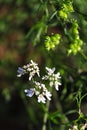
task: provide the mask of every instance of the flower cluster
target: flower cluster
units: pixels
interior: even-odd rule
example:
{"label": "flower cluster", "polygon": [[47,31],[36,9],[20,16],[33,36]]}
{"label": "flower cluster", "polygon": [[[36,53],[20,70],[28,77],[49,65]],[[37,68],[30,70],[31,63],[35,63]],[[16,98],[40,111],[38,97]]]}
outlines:
{"label": "flower cluster", "polygon": [[67,19],[70,13],[74,12],[73,5],[72,7],[72,3],[73,2],[69,1],[65,3],[63,3],[63,4],[59,12],[58,12],[60,17],[65,20]]}
{"label": "flower cluster", "polygon": [[40,79],[40,75],[39,71],[40,73],[39,69],[38,64],[37,64],[31,60],[29,64],[25,65],[21,68],[22,67],[19,67],[17,73],[18,71],[18,75],[16,76],[20,77],[25,74],[28,73],[29,75],[29,81],[32,81],[34,85],[33,85],[34,87],[27,89],[25,89],[26,96],[31,97],[34,95],[38,96],[37,97],[38,102],[46,103],[46,100],[51,100],[52,92],[50,92],[50,88],[51,86],[52,87],[54,86],[56,90],[59,90],[59,85],[61,85],[60,81],[58,80],[62,77],[60,77],[60,73],[59,72],[56,74],[54,74],[55,68],[51,68],[53,69],[46,67],[46,70],[47,74],[41,78],[41,81],[46,80],[50,81],[49,82],[49,85],[46,85],[49,86],[49,88],[47,88],[45,84],[41,82],[39,82],[35,80],[34,79],[35,74],[37,74],[37,75]]}
{"label": "flower cluster", "polygon": [[45,43],[44,41],[45,46],[48,51],[51,50],[55,49],[56,45],[58,45],[60,43],[61,35],[59,34],[53,34],[52,32],[51,36],[46,36],[45,39]]}
{"label": "flower cluster", "polygon": [[71,39],[70,47],[68,51],[68,55],[69,54],[73,53],[74,55],[79,51],[80,51],[83,44],[82,40],[80,38],[78,29],[78,27],[79,29],[78,24],[76,20],[72,20],[72,26],[69,31],[69,35],[72,36]]}
{"label": "flower cluster", "polygon": [[21,68],[22,67],[18,67],[18,72],[17,70],[18,74],[17,76],[20,77],[26,73],[29,73],[29,80],[31,80],[35,75],[36,73],[39,77],[40,76],[39,72],[39,68],[37,63],[36,63],[31,60],[29,64],[25,65]]}
{"label": "flower cluster", "polygon": [[49,69],[51,68],[46,67],[47,75],[46,75],[43,77],[41,78],[44,80],[49,80],[49,86],[52,87],[54,86],[57,91],[59,90],[59,85],[61,85],[60,81],[58,80],[62,77],[60,77],[60,73],[59,72],[56,74],[54,74],[55,68]]}
{"label": "flower cluster", "polygon": [[46,98],[49,100],[51,100],[52,93],[51,95],[50,91],[48,91],[45,85],[46,84],[41,84],[40,82],[36,82],[35,80],[35,88],[25,89],[25,92],[28,97],[31,97],[35,94],[37,97],[39,103],[42,102],[42,103],[46,103]]}
{"label": "flower cluster", "polygon": [[49,100],[51,100],[52,93],[51,95],[50,91],[48,91],[45,85],[45,84],[40,83],[35,81],[36,88],[36,92],[35,92],[38,97],[38,102],[46,103],[44,102],[46,102],[46,98]]}

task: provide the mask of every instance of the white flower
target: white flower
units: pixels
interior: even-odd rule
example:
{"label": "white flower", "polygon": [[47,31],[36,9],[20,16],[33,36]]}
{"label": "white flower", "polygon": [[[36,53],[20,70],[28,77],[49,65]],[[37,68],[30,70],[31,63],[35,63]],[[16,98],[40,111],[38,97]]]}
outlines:
{"label": "white flower", "polygon": [[[31,80],[34,75],[37,74],[39,76],[40,76],[39,72],[39,68],[37,64],[31,60],[31,64],[30,62],[28,70],[30,73],[29,81],[30,80]],[[29,70],[29,68],[30,68],[30,69]]]}
{"label": "white flower", "polygon": [[53,81],[50,81],[49,85],[51,88],[54,84]]}
{"label": "white flower", "polygon": [[39,77],[40,76],[39,72],[39,68],[37,63],[36,63],[31,60],[30,67],[34,68],[31,70],[35,72],[32,73],[36,73]]}
{"label": "white flower", "polygon": [[58,79],[62,78],[61,77],[59,71],[56,75],[55,73],[55,77]]}
{"label": "white flower", "polygon": [[48,100],[51,100],[52,93],[51,95],[50,91],[46,90],[43,94],[45,95]]}
{"label": "white flower", "polygon": [[39,87],[37,88],[44,90],[42,91],[46,91],[46,89],[45,84],[43,84],[39,82],[36,82],[35,80],[35,85]]}
{"label": "white flower", "polygon": [[46,98],[42,95],[44,94],[40,94],[38,97],[38,101],[39,103],[42,102],[42,103],[46,103]]}
{"label": "white flower", "polygon": [[59,88],[59,87],[61,84],[59,80],[60,77],[56,77],[59,76],[57,74],[53,74],[51,78],[50,79],[50,84],[49,82],[50,87],[53,87],[53,85],[58,92]]}
{"label": "white flower", "polygon": [[34,62],[33,61],[32,59],[29,64],[23,66],[23,69],[25,69],[27,74],[28,72],[29,74],[29,82],[35,75],[35,74],[39,75],[37,76],[40,77],[38,64]]}
{"label": "white flower", "polygon": [[58,91],[59,89],[59,85],[60,87],[61,83],[57,81],[55,81],[54,85],[56,90]]}
{"label": "white flower", "polygon": [[72,128],[69,128],[69,130],[78,130],[78,128],[75,124]]}
{"label": "white flower", "polygon": [[37,96],[41,93],[40,92],[36,90],[35,93],[36,97]]}
{"label": "white flower", "polygon": [[[38,99],[41,103],[42,101],[43,100],[47,100],[45,99],[51,100],[52,93],[51,95],[50,91],[48,91],[45,85],[46,84],[43,84],[39,82],[36,82],[35,80],[36,90],[38,90],[38,91],[34,93],[38,96]],[[40,100],[40,98],[41,98],[41,99]]]}
{"label": "white flower", "polygon": [[78,128],[75,124],[73,127],[73,130],[78,130]]}
{"label": "white flower", "polygon": [[57,91],[59,90],[59,87],[61,84],[59,80],[61,77],[59,72],[56,74],[54,74],[55,68],[51,68],[53,69],[46,67],[47,73],[48,74],[44,76],[43,75],[42,80],[49,80],[49,86],[52,87],[54,86]]}
{"label": "white flower", "polygon": [[30,72],[29,76],[29,80],[30,80],[34,77],[35,73],[34,69],[33,71]]}
{"label": "white flower", "polygon": [[85,130],[87,127],[87,123],[86,124],[82,124],[84,125],[81,127],[81,130]]}
{"label": "white flower", "polygon": [[39,87],[40,89],[41,87],[41,83],[36,81],[35,82],[34,81],[35,85]]}
{"label": "white flower", "polygon": [[52,68],[52,69],[47,67],[46,68],[48,75],[52,75],[54,73],[55,69],[56,68]]}
{"label": "white flower", "polygon": [[47,77],[46,75],[42,77],[42,80],[47,80],[48,79],[48,75]]}
{"label": "white flower", "polygon": [[[40,71],[37,63],[33,62],[33,60],[31,60],[29,64],[25,65],[21,68],[22,67],[19,67],[17,73],[18,71],[18,75],[16,76],[20,77],[25,74],[27,74],[25,73],[29,74],[29,81],[33,80],[31,81],[33,82],[35,86],[34,88],[26,89],[25,90],[26,95],[29,97],[31,97],[35,94],[37,98],[39,103],[42,102],[42,103],[46,103],[46,100],[51,100],[51,97],[52,95],[50,91],[47,91],[51,88],[46,88],[45,84],[35,81],[35,79],[32,80],[32,79],[36,74],[39,78],[40,77],[40,73],[39,73]],[[61,84],[59,80],[61,77],[59,72],[55,74],[54,71],[55,73],[55,68],[51,68],[53,69],[46,67],[46,72],[47,74],[41,78],[43,79],[41,80],[46,80],[50,81],[47,83],[49,83],[49,87],[55,87],[55,88],[58,92],[59,88],[59,87]]]}

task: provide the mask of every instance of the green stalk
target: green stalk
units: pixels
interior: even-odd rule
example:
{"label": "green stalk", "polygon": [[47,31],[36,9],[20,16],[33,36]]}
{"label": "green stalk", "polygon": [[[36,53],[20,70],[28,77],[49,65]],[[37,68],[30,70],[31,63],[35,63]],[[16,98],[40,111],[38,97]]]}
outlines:
{"label": "green stalk", "polygon": [[43,122],[42,130],[46,130],[46,125],[48,118],[48,114],[50,103],[50,101],[48,99],[46,105],[46,110],[44,115]]}
{"label": "green stalk", "polygon": [[[48,118],[48,113],[50,104],[50,100],[47,100],[45,112],[43,120],[43,123],[42,130],[46,130],[46,125]],[[51,86],[50,91],[52,94],[52,88]]]}
{"label": "green stalk", "polygon": [[87,60],[87,56],[81,51],[79,51],[79,52],[85,60]]}

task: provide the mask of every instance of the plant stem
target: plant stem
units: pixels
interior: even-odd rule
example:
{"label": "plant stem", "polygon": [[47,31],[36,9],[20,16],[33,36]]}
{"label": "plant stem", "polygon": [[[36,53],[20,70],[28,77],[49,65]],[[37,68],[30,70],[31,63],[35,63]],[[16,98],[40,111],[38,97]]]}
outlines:
{"label": "plant stem", "polygon": [[42,130],[46,130],[46,125],[48,117],[48,112],[50,103],[49,99],[46,104],[46,110],[44,115],[43,122]]}
{"label": "plant stem", "polygon": [[[62,106],[60,102],[56,91],[54,91],[54,96],[53,94],[54,97],[56,109],[60,112],[59,113],[63,114],[63,110]],[[62,120],[61,118],[62,123],[67,124],[69,121],[67,117],[65,115]]]}
{"label": "plant stem", "polygon": [[87,56],[81,51],[79,51],[81,55],[82,55],[85,60],[87,60]]}

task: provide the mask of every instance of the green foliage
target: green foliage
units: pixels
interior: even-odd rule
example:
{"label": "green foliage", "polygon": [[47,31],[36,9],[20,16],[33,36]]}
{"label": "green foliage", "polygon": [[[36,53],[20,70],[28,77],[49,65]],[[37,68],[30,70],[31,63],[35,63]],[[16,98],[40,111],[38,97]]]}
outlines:
{"label": "green foliage", "polygon": [[69,14],[73,12],[74,10],[72,4],[72,2],[71,1],[68,1],[64,2],[61,6],[61,10],[59,10],[59,15],[62,19],[67,20],[69,16]]}
{"label": "green foliage", "polygon": [[[68,130],[70,127],[72,130],[75,124],[79,130],[87,121],[87,110],[86,106],[87,90],[86,84],[87,86],[87,0],[30,0],[15,0],[17,1],[11,0],[0,0],[0,122],[0,126],[1,130],[5,129],[14,130],[14,128],[20,130],[20,129],[27,130],[33,130],[35,129],[42,130],[47,128],[49,130]],[[24,90],[32,87],[33,86],[31,82],[29,84],[27,74],[18,80],[17,75],[17,70],[18,66],[22,66],[30,61],[31,59],[37,62],[41,70],[41,75],[45,75],[44,67],[47,66],[51,68],[54,66],[56,69],[56,71],[59,71],[61,75],[61,81],[62,85],[59,87],[59,91],[53,93],[52,101],[46,105],[38,104],[34,97],[30,98],[25,96]]]}

